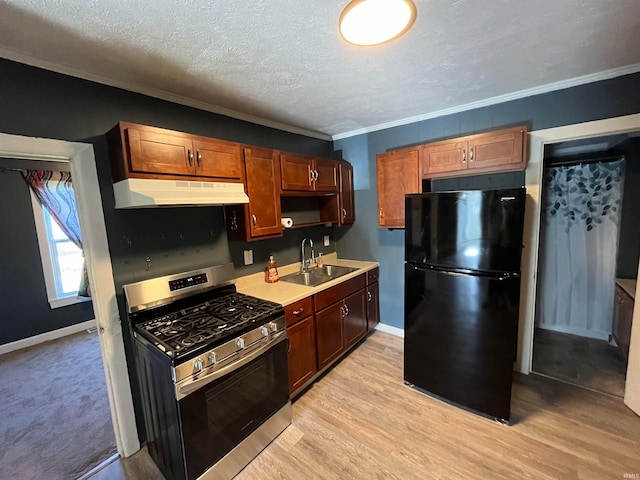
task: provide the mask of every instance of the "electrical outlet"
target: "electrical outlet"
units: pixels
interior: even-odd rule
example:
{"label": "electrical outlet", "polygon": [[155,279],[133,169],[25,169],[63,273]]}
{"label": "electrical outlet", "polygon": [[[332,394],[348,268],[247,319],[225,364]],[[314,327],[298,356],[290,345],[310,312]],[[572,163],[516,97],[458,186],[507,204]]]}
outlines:
{"label": "electrical outlet", "polygon": [[326,247],[330,245],[330,239],[329,235],[324,235],[324,246]]}
{"label": "electrical outlet", "polygon": [[244,250],[244,263],[245,265],[249,265],[253,264],[253,251],[251,250]]}

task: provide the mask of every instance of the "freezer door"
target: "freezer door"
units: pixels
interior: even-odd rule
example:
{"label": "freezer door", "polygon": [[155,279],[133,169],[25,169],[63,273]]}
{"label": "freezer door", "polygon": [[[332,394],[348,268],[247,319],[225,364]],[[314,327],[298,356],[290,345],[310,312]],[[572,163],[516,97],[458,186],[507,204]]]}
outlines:
{"label": "freezer door", "polygon": [[406,263],[405,268],[405,316],[404,377],[406,382],[441,398],[482,414],[505,421],[509,420],[513,364],[516,355],[520,277],[487,277],[418,269]]}
{"label": "freezer door", "polygon": [[507,272],[520,272],[520,267],[524,216],[525,194],[524,188],[512,189],[429,193],[406,196],[405,249],[405,261],[459,269]]}

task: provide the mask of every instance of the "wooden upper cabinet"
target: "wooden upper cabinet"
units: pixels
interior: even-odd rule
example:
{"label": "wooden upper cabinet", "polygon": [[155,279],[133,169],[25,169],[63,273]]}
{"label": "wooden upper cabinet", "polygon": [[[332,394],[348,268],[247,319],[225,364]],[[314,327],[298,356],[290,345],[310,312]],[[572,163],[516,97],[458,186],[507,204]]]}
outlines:
{"label": "wooden upper cabinet", "polygon": [[339,188],[339,161],[328,159],[314,158],[312,168],[314,172],[314,191],[331,192],[338,192]]}
{"label": "wooden upper cabinet", "polygon": [[169,130],[126,122],[119,122],[107,135],[111,157],[113,181],[117,182],[129,178],[182,179],[189,179],[205,181],[219,181],[240,183],[244,181],[241,150],[241,146],[236,143]]}
{"label": "wooden upper cabinet", "polygon": [[249,198],[249,204],[243,205],[229,205],[225,207],[225,214],[229,239],[251,241],[282,236],[280,191],[280,169],[275,151],[256,147],[247,147],[243,149],[244,167],[246,174],[245,190]]}
{"label": "wooden upper cabinet", "polygon": [[195,169],[196,175],[215,178],[227,181],[243,181],[241,145],[235,143],[212,139],[210,140],[193,140],[193,148],[195,152]]}
{"label": "wooden upper cabinet", "polygon": [[521,170],[526,168],[525,137],[527,130],[526,126],[521,126],[438,142],[423,145],[423,178],[433,178],[469,175],[512,170]]}
{"label": "wooden upper cabinet", "polygon": [[246,173],[246,188],[249,199],[248,209],[250,224],[251,237],[278,236],[282,235],[280,196],[278,186],[280,182],[279,169],[275,152],[271,150],[252,147],[244,149],[244,157]]}
{"label": "wooden upper cabinet", "polygon": [[282,152],[280,155],[280,162],[282,186],[282,191],[325,192],[338,192],[338,163],[336,160],[315,158],[306,156]]}
{"label": "wooden upper cabinet", "polygon": [[188,137],[169,133],[164,131],[149,130],[132,127],[127,127],[124,132],[128,147],[129,167],[130,172],[160,174],[189,175],[194,174],[193,151],[192,141]]}
{"label": "wooden upper cabinet", "polygon": [[524,150],[524,134],[527,130],[522,127],[517,128],[487,133],[470,137],[468,142],[469,154],[469,168],[476,169],[483,169],[489,167],[499,167],[502,169],[524,168],[526,166]]}
{"label": "wooden upper cabinet", "polygon": [[399,150],[376,155],[378,199],[378,222],[380,228],[404,228],[405,194],[420,193],[422,189],[421,180],[422,175],[420,162],[419,147],[408,149]]}
{"label": "wooden upper cabinet", "polygon": [[354,196],[353,167],[350,163],[343,161],[339,163],[339,181],[340,187],[339,191],[340,195],[339,216],[339,225],[352,224],[355,222],[355,207]]}
{"label": "wooden upper cabinet", "polygon": [[313,191],[314,187],[312,182],[313,178],[312,172],[313,158],[289,153],[280,153],[280,162],[282,190],[309,191]]}
{"label": "wooden upper cabinet", "polygon": [[432,174],[444,172],[451,172],[466,169],[467,167],[466,152],[467,146],[466,142],[456,141],[446,141],[429,144],[424,146],[423,155],[423,169],[425,174]]}

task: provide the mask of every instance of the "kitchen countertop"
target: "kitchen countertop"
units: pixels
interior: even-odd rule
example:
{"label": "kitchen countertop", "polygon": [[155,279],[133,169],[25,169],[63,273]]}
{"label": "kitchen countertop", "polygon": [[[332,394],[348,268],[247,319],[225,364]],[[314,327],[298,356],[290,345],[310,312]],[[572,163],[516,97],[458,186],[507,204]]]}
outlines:
{"label": "kitchen countertop", "polygon": [[[281,280],[271,284],[264,281],[264,271],[236,279],[236,288],[238,292],[274,302],[286,306],[350,279],[379,266],[377,262],[338,259],[336,253],[331,253],[323,256],[324,264],[359,268],[357,270],[317,286],[313,287],[286,282]],[[280,278],[291,273],[299,272],[301,263],[296,263],[277,268]]]}
{"label": "kitchen countertop", "polygon": [[616,283],[635,300],[636,284],[636,279],[616,278]]}

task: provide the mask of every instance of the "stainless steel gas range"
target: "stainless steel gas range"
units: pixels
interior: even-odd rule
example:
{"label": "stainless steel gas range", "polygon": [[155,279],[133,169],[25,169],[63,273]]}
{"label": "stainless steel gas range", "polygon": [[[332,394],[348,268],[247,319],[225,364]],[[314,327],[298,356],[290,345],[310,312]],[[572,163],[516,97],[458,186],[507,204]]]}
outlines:
{"label": "stainless steel gas range", "polygon": [[236,292],[233,280],[235,273],[232,263],[125,285],[124,290],[136,347],[136,364],[142,392],[148,450],[165,477],[170,480],[217,479],[232,478],[291,423],[291,416],[288,385],[286,326],[283,309],[280,305]]}

